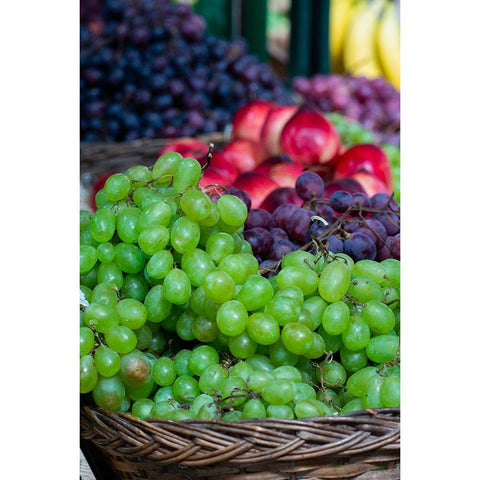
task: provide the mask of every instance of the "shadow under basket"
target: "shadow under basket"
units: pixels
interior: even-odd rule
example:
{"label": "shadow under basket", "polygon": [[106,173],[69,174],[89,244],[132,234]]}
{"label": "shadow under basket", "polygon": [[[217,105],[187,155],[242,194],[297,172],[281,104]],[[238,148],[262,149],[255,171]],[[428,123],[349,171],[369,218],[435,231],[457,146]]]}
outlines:
{"label": "shadow under basket", "polygon": [[80,429],[82,440],[93,446],[104,459],[116,480],[164,480],[197,479],[238,480],[325,479],[374,480],[398,480],[400,476],[400,408],[356,411],[343,416],[316,417],[299,420],[287,420],[270,418],[242,420],[233,422],[202,420],[175,421],[160,419],[142,420],[127,414],[107,411],[97,407],[81,406]]}

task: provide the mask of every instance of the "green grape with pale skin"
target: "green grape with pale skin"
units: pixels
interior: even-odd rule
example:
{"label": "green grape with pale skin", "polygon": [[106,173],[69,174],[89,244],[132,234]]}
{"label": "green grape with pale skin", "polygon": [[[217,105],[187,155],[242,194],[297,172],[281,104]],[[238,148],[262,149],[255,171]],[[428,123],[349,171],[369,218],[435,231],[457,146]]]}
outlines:
{"label": "green grape with pale skin", "polygon": [[121,173],[116,173],[107,178],[103,188],[106,198],[112,202],[117,202],[126,198],[130,192],[131,182],[129,178],[125,175]]}
{"label": "green grape with pale skin", "polygon": [[138,245],[146,255],[151,255],[164,249],[168,245],[170,237],[170,232],[166,227],[158,225],[160,226],[153,226],[145,228],[138,236]]}
{"label": "green grape with pale skin", "polygon": [[316,399],[305,399],[297,403],[294,409],[295,415],[298,419],[312,417],[325,416],[331,414],[332,410],[326,405],[322,402]]}
{"label": "green grape with pale skin", "polygon": [[330,304],[325,310],[322,317],[322,326],[326,332],[332,335],[340,335],[346,329],[349,324],[350,318],[350,310],[347,304],[341,301],[337,301]]}
{"label": "green grape with pale skin", "polygon": [[316,393],[316,399],[321,401],[326,405],[336,409],[340,408],[341,401],[337,393],[333,389],[329,388],[324,388]]}
{"label": "green grape with pale skin", "polygon": [[363,259],[356,262],[353,268],[352,274],[353,278],[360,276],[365,276],[371,279],[378,284],[381,284],[384,280],[386,272],[385,268],[381,263],[371,260],[367,259]]}
{"label": "green grape with pale skin", "polygon": [[322,356],[326,349],[326,345],[324,340],[322,336],[316,332],[313,332],[313,341],[309,348],[305,351],[304,356],[309,359],[316,359]]}
{"label": "green grape with pale skin", "polygon": [[302,310],[303,301],[284,295],[276,295],[265,305],[265,312],[273,316],[279,325],[283,326],[290,322],[297,321]]}
{"label": "green grape with pale skin", "polygon": [[293,420],[295,417],[294,412],[289,405],[267,405],[267,418],[276,418],[289,420]]}
{"label": "green grape with pale skin", "polygon": [[253,341],[248,335],[249,334],[245,331],[240,334],[235,336],[229,337],[228,343],[228,347],[232,355],[237,358],[241,359],[245,359],[249,357],[255,353],[257,349],[258,344]]}
{"label": "green grape with pale skin", "polygon": [[219,330],[226,335],[233,336],[241,334],[246,328],[248,320],[248,313],[244,305],[237,300],[231,300],[220,305],[216,314],[216,322]]}
{"label": "green grape with pale skin", "polygon": [[181,259],[181,268],[186,273],[190,280],[192,285],[196,287],[202,285],[204,279],[209,273],[213,272],[216,268],[215,264],[212,258],[203,250],[196,248],[196,249],[183,255]]}
{"label": "green grape with pale skin", "polygon": [[98,283],[92,291],[92,294],[90,303],[94,303],[101,304],[110,305],[114,307],[117,305],[118,300],[118,296],[116,287],[110,283],[102,282],[103,283]]}
{"label": "green grape with pale skin", "polygon": [[364,349],[367,345],[370,339],[370,330],[368,325],[364,319],[360,316],[350,316],[350,322],[346,329],[342,333],[342,337],[343,343],[349,350],[354,351],[358,351]]}
{"label": "green grape with pale skin", "polygon": [[279,289],[295,286],[300,288],[304,296],[308,296],[317,290],[319,280],[318,278],[318,274],[308,266],[304,266],[292,265],[293,266],[288,266],[282,269],[276,276]]}
{"label": "green grape with pale skin", "polygon": [[264,312],[257,312],[250,315],[248,319],[246,329],[249,336],[255,343],[262,345],[270,345],[276,342],[280,337],[280,328],[277,322],[273,316]]}
{"label": "green grape with pale skin", "polygon": [[91,235],[93,239],[100,243],[105,242],[109,242],[112,238],[116,230],[116,219],[115,215],[112,210],[107,208],[103,209],[98,209],[93,215],[90,222],[89,226],[89,230]]}
{"label": "green grape with pale skin", "polygon": [[126,393],[124,384],[118,376],[114,376],[109,378],[105,378],[100,376],[97,381],[96,385],[92,392],[95,403],[100,407],[105,409],[114,411],[119,409],[120,405],[121,405]]}
{"label": "green grape with pale skin", "polygon": [[351,400],[344,405],[341,409],[339,413],[340,415],[344,415],[351,412],[361,410],[363,409],[363,403],[361,398],[356,397]]}
{"label": "green grape with pale skin", "polygon": [[194,399],[190,406],[189,410],[190,410],[195,417],[198,413],[200,409],[203,405],[212,404],[213,404],[215,400],[213,396],[203,393],[202,393]]}
{"label": "green grape with pale skin", "polygon": [[138,234],[137,225],[138,219],[141,213],[140,208],[136,207],[127,207],[120,210],[117,214],[117,224],[116,222],[117,233],[122,242],[129,243],[134,243],[138,241]]}
{"label": "green grape with pale skin", "polygon": [[99,244],[99,242],[93,238],[90,232],[90,228],[85,228],[80,234],[79,241],[80,245],[88,245],[97,248]]}
{"label": "green grape with pale skin", "polygon": [[181,193],[185,191],[188,187],[197,187],[200,179],[202,172],[200,163],[196,159],[189,157],[185,157],[179,162],[173,177],[172,185],[174,189],[177,193]]}
{"label": "green grape with pale skin", "polygon": [[144,277],[140,274],[126,274],[123,279],[123,283],[121,291],[121,296],[125,298],[133,298],[141,302],[143,302],[149,290],[148,284]]}
{"label": "green grape with pale skin", "polygon": [[147,310],[147,320],[154,323],[158,323],[166,319],[170,313],[172,309],[172,303],[168,301],[165,297],[162,285],[156,285],[151,288],[145,297],[144,304]]}
{"label": "green grape with pale skin", "polygon": [[220,220],[229,226],[238,227],[242,226],[245,223],[248,213],[246,204],[240,199],[234,195],[224,194],[217,201],[217,205],[220,215]]}
{"label": "green grape with pale skin", "polygon": [[362,397],[362,408],[367,409],[382,408],[382,403],[380,393],[384,378],[378,374],[374,374],[367,380],[366,385],[366,389],[365,393]]}
{"label": "green grape with pale skin", "polygon": [[216,392],[220,392],[225,381],[229,376],[228,370],[219,364],[210,364],[204,368],[199,378],[199,387],[202,392],[212,395]]}
{"label": "green grape with pale skin", "polygon": [[266,407],[260,399],[249,399],[243,407],[242,412],[242,418],[246,419],[257,418],[266,418],[267,414]]}
{"label": "green grape with pale skin", "polygon": [[169,183],[172,177],[176,172],[183,158],[182,155],[176,152],[167,152],[159,156],[152,168],[152,178],[156,180],[158,184],[162,184]]}
{"label": "green grape with pale skin", "polygon": [[137,182],[146,183],[150,182],[152,179],[152,173],[148,167],[144,165],[135,165],[130,167],[125,171],[125,175],[133,182]]}
{"label": "green grape with pale skin", "polygon": [[343,365],[347,372],[352,373],[359,370],[367,365],[368,361],[368,358],[364,349],[356,351],[352,351],[343,345],[340,350],[340,354],[341,364]]}
{"label": "green grape with pale skin", "polygon": [[312,386],[306,383],[302,382],[297,382],[295,385],[295,394],[293,399],[294,405],[303,400],[312,399],[317,399],[315,390]]}
{"label": "green grape with pale skin", "polygon": [[171,386],[161,387],[155,392],[153,399],[155,403],[158,403],[164,401],[171,402],[175,402],[175,399],[173,393],[173,387],[170,385]]}
{"label": "green grape with pale skin", "polygon": [[120,354],[126,354],[132,352],[135,348],[137,343],[137,339],[135,333],[129,328],[125,326],[119,325],[115,325],[108,329],[105,334],[105,340],[108,346],[113,350]]}
{"label": "green grape with pale skin", "polygon": [[172,402],[164,400],[164,401],[155,402],[155,404],[152,408],[150,415],[151,418],[159,418],[168,419],[178,406],[178,402]]}
{"label": "green grape with pale skin", "polygon": [[177,334],[181,339],[186,341],[190,341],[195,339],[195,335],[193,331],[193,323],[196,316],[197,316],[192,310],[188,309],[188,310],[182,313],[177,319],[175,328]]}
{"label": "green grape with pale skin", "polygon": [[296,250],[286,254],[286,255],[282,257],[281,264],[282,269],[291,266],[299,266],[303,267],[308,266],[315,269],[316,260],[315,256],[309,252],[302,250]]}
{"label": "green grape with pale skin", "polygon": [[150,418],[152,410],[155,404],[151,399],[146,398],[142,398],[137,400],[132,404],[131,409],[131,414],[139,418],[143,419]]}
{"label": "green grape with pale skin", "polygon": [[269,357],[273,363],[276,367],[284,365],[288,365],[295,366],[299,360],[299,356],[293,353],[286,349],[281,340],[281,338],[274,343],[269,346]]}
{"label": "green grape with pale skin", "polygon": [[247,310],[252,312],[260,309],[268,304],[273,297],[274,291],[270,282],[265,278],[259,275],[250,275],[242,286],[236,298],[239,301],[244,304],[244,305]]}
{"label": "green grape with pale skin", "polygon": [[314,295],[304,300],[303,304],[303,308],[307,310],[311,313],[314,323],[313,329],[316,330],[320,326],[322,322],[323,314],[328,305],[328,304],[324,299],[317,295]]}
{"label": "green grape with pale skin", "polygon": [[312,332],[315,328],[315,323],[313,319],[312,315],[309,310],[302,308],[297,320],[297,322],[303,324],[309,328]]}
{"label": "green grape with pale skin", "polygon": [[200,345],[192,350],[192,353],[188,361],[188,365],[190,369],[195,375],[200,376],[207,367],[211,365],[217,365],[219,362],[219,354],[215,349],[208,345]]}
{"label": "green grape with pale skin", "polygon": [[247,279],[247,267],[246,263],[242,257],[239,254],[236,253],[225,256],[219,263],[218,266],[218,271],[224,271],[230,275],[233,279],[236,285],[243,285]]}
{"label": "green grape with pale skin", "polygon": [[189,367],[189,359],[192,354],[192,351],[187,349],[182,349],[175,355],[173,359],[175,372],[176,372],[177,376],[186,375],[192,376],[193,374]]}
{"label": "green grape with pale skin", "polygon": [[79,224],[80,232],[89,227],[90,221],[92,217],[93,213],[88,210],[82,209],[79,212]]}
{"label": "green grape with pale skin", "polygon": [[341,363],[334,360],[321,364],[316,371],[317,379],[324,385],[328,387],[335,388],[340,387],[345,384],[347,378],[347,374],[345,369]]}
{"label": "green grape with pale skin", "polygon": [[135,386],[125,385],[126,394],[133,402],[141,398],[145,398],[149,397],[152,393],[156,385],[153,379],[153,375],[150,375],[143,384],[139,386]]}
{"label": "green grape with pale skin", "polygon": [[173,390],[172,390],[176,400],[181,403],[192,403],[195,398],[201,393],[197,380],[191,376],[187,375],[178,376],[173,385]]}
{"label": "green grape with pale skin", "polygon": [[137,222],[137,229],[140,233],[146,229],[152,227],[156,226],[160,226],[167,227],[169,223],[172,216],[172,211],[170,206],[163,200],[152,203],[147,206],[143,208]]}
{"label": "green grape with pale skin", "polygon": [[139,272],[143,269],[146,260],[145,255],[141,249],[136,245],[129,243],[122,242],[117,244],[115,247],[115,262],[123,273],[134,274]]}
{"label": "green grape with pale skin", "polygon": [[80,274],[85,274],[89,272],[94,266],[97,261],[97,257],[96,248],[92,246],[88,245],[80,245]]}
{"label": "green grape with pale skin", "polygon": [[259,264],[257,259],[255,258],[251,252],[245,252],[241,251],[236,253],[243,259],[246,267],[246,273],[247,277],[258,272],[258,268]]}
{"label": "green grape with pale skin", "polygon": [[192,252],[196,249],[200,239],[200,228],[197,222],[187,217],[179,217],[172,225],[170,233],[170,241],[172,246],[178,253],[183,254],[188,252]]}
{"label": "green grape with pale skin", "polygon": [[389,408],[400,407],[400,377],[396,376],[390,376],[388,377],[384,377],[382,384],[379,391],[382,407]]}
{"label": "green grape with pale skin", "polygon": [[[219,232],[209,235],[205,245],[205,251],[213,260],[217,264],[226,256],[234,253],[235,249],[235,242],[232,236],[225,232]],[[257,271],[258,261],[255,268],[255,272]]]}
{"label": "green grape with pale skin", "polygon": [[369,277],[365,276],[358,276],[353,278],[350,286],[348,292],[355,300],[361,303],[365,303],[372,300],[380,301],[384,299],[384,294],[382,289],[378,283],[377,283]]}
{"label": "green grape with pale skin", "polygon": [[283,344],[287,350],[297,355],[303,355],[312,346],[314,339],[313,332],[308,327],[298,322],[291,322],[284,326],[281,332],[281,337]]}
{"label": "green grape with pale skin", "polygon": [[[211,207],[209,215],[205,218],[197,221],[201,227],[212,227],[216,225],[218,223],[220,216],[219,212],[215,203],[211,203]],[[201,238],[200,243],[203,245],[205,245]]]}
{"label": "green grape with pale skin", "polygon": [[91,328],[91,329],[100,333],[106,333],[112,326],[119,326],[120,318],[114,306],[106,304],[90,303],[88,307],[85,308],[83,316],[83,321],[85,325]]}
{"label": "green grape with pale skin", "polygon": [[97,263],[90,271],[85,274],[81,275],[80,276],[80,284],[90,289],[91,290],[95,287],[98,282],[98,278],[99,264]]}
{"label": "green grape with pale skin", "polygon": [[187,189],[183,194],[180,200],[180,206],[185,214],[193,220],[198,222],[198,221],[206,219],[210,215],[212,208],[212,203],[209,197],[202,191],[194,189]]}
{"label": "green grape with pale skin", "polygon": [[368,325],[372,333],[377,334],[384,334],[392,330],[395,325],[395,316],[390,307],[379,301],[375,300],[367,302],[361,313],[362,317]]}
{"label": "green grape with pale skin", "polygon": [[192,325],[192,333],[196,339],[203,343],[208,343],[216,340],[219,335],[219,331],[216,322],[214,318],[209,318],[204,316],[196,315],[193,320]]}
{"label": "green grape with pale skin", "polygon": [[264,400],[268,403],[272,405],[286,405],[290,403],[293,399],[295,395],[295,382],[291,380],[287,379],[274,379],[266,384],[262,389],[261,395]]}
{"label": "green grape with pale skin", "polygon": [[247,399],[247,395],[248,389],[246,381],[242,377],[230,376],[223,382],[221,392],[220,392],[223,399],[222,401],[222,405],[227,405],[237,407],[243,404]]}
{"label": "green grape with pale skin", "polygon": [[370,339],[365,349],[367,357],[373,362],[378,363],[385,363],[393,361],[397,355],[399,347],[399,337],[391,334],[386,334],[384,335],[378,335]]}
{"label": "green grape with pale skin", "polygon": [[117,289],[121,289],[123,285],[123,273],[121,269],[116,262],[111,263],[103,263],[98,266],[97,274],[96,277],[97,283],[101,283],[106,282],[115,285]]}
{"label": "green grape with pale skin", "polygon": [[146,322],[148,313],[146,308],[143,303],[137,300],[133,299],[122,299],[117,303],[116,308],[120,318],[120,325],[124,325],[134,330],[141,328]]}
{"label": "green grape with pale skin", "polygon": [[81,357],[90,353],[94,346],[95,342],[94,333],[89,327],[85,326],[80,326],[80,355]]}
{"label": "green grape with pale skin", "polygon": [[397,289],[401,288],[400,287],[400,261],[392,258],[386,259],[379,263],[384,267],[385,271],[385,277],[381,285],[384,286],[391,286]]}
{"label": "green grape with pale skin", "polygon": [[254,392],[260,393],[265,385],[272,380],[276,379],[274,375],[271,371],[263,370],[253,370],[244,378],[246,381],[249,389]]}
{"label": "green grape with pale skin", "polygon": [[[254,370],[261,371],[267,371],[272,372],[275,368],[275,367],[270,359],[266,353],[260,353],[260,345],[258,351],[247,358],[246,361]],[[268,354],[268,348],[266,352]]]}
{"label": "green grape with pale skin", "polygon": [[168,273],[172,270],[174,262],[174,258],[171,252],[167,250],[160,250],[152,255],[147,262],[146,267],[146,272],[149,278],[153,280],[160,280],[165,278]]}
{"label": "green grape with pale skin", "polygon": [[97,383],[98,379],[98,374],[93,357],[90,355],[85,355],[80,358],[80,393],[88,393],[92,391],[95,387]]}
{"label": "green grape with pale skin", "polygon": [[146,323],[137,329],[134,329],[134,332],[137,338],[137,348],[140,350],[146,350],[150,345],[151,341],[153,337],[153,333]]}
{"label": "green grape with pale skin", "polygon": [[172,268],[167,274],[164,279],[163,286],[163,293],[166,299],[173,304],[180,305],[187,302],[191,295],[191,283],[186,273],[179,268]]}
{"label": "green grape with pale skin", "polygon": [[372,366],[367,366],[350,375],[347,380],[346,387],[348,392],[355,397],[363,397],[366,392],[368,380],[369,378],[377,373],[377,368]]}
{"label": "green grape with pale skin", "polygon": [[209,402],[211,403],[206,403],[200,407],[195,417],[199,419],[205,419],[212,420],[216,419],[219,414],[219,410],[215,403],[213,402]]}
{"label": "green grape with pale skin", "polygon": [[119,354],[107,346],[105,345],[101,345],[96,349],[94,354],[95,364],[100,375],[106,378],[111,377],[115,375],[119,372],[121,365],[121,358]]}
{"label": "green grape with pale skin", "polygon": [[114,262],[115,258],[115,250],[114,245],[110,242],[103,242],[98,245],[96,250],[97,258],[100,262],[105,263],[109,263]]}
{"label": "green grape with pale skin", "polygon": [[342,300],[342,299],[347,292],[350,284],[351,277],[351,273],[346,264],[341,261],[333,261],[325,266],[322,271],[318,283],[318,292],[327,302],[334,302]]}
{"label": "green grape with pale skin", "polygon": [[172,385],[177,377],[174,366],[173,360],[167,357],[159,357],[156,361],[152,369],[153,377],[156,384],[162,387]]}
{"label": "green grape with pale skin", "polygon": [[317,329],[317,333],[324,339],[325,345],[325,351],[328,352],[334,353],[338,352],[343,344],[342,335],[331,335],[324,330],[323,326],[321,326]]}
{"label": "green grape with pale skin", "polygon": [[213,271],[206,275],[203,281],[202,286],[207,297],[214,302],[220,304],[232,300],[235,294],[235,281],[226,272],[220,271]]}
{"label": "green grape with pale skin", "polygon": [[243,360],[238,360],[230,369],[230,375],[233,376],[238,376],[242,378],[246,381],[247,381],[249,377],[253,374],[254,370],[247,362]]}
{"label": "green grape with pale skin", "polygon": [[302,377],[301,373],[298,369],[293,366],[283,365],[285,366],[279,366],[275,368],[272,372],[276,379],[287,379],[291,380],[295,382],[302,382]]}

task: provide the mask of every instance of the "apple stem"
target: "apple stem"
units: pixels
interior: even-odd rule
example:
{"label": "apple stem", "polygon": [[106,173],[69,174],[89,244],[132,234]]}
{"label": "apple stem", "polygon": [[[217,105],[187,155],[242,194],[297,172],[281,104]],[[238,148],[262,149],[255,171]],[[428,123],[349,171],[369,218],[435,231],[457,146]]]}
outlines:
{"label": "apple stem", "polygon": [[201,170],[204,171],[207,169],[210,163],[211,159],[213,155],[214,144],[212,143],[209,144],[209,149],[207,153],[206,160],[205,164],[202,166]]}

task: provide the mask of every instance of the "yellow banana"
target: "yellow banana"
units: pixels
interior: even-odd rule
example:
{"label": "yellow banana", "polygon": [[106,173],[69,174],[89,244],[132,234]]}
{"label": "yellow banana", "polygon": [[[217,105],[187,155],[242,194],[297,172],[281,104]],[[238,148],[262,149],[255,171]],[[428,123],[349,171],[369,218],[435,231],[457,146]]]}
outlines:
{"label": "yellow banana", "polygon": [[361,2],[354,13],[350,24],[346,34],[344,48],[344,65],[346,71],[356,76],[364,76],[370,78],[374,78],[382,75],[382,71],[377,57],[376,48],[376,36],[378,23],[378,19],[386,0],[372,0]]}
{"label": "yellow banana", "polygon": [[341,73],[344,71],[343,62],[343,54],[342,54],[345,36],[346,31],[351,20],[355,0],[330,0],[329,39],[330,45],[331,67],[332,72],[337,73]]}
{"label": "yellow banana", "polygon": [[399,90],[400,88],[400,28],[397,16],[395,3],[389,2],[385,7],[381,18],[379,22],[377,37],[377,50],[380,64],[386,78]]}

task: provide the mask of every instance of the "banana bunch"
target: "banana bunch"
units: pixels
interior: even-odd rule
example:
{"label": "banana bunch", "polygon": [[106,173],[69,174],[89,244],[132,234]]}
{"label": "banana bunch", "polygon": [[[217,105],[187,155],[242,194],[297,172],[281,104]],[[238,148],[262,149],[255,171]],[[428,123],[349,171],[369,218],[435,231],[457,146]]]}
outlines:
{"label": "banana bunch", "polygon": [[348,72],[356,76],[364,76],[371,78],[382,76],[389,80],[399,91],[400,87],[400,29],[396,3],[391,0],[330,0],[330,47],[332,71],[336,73]]}

